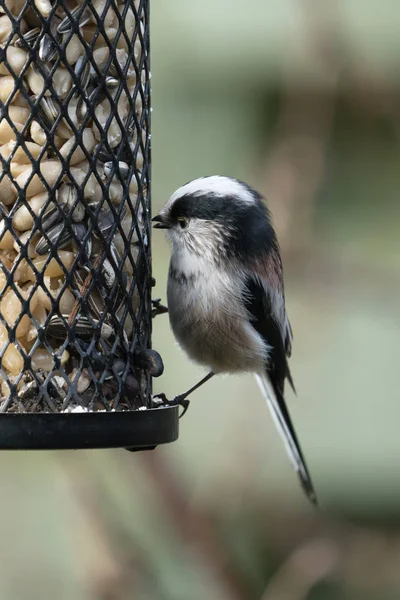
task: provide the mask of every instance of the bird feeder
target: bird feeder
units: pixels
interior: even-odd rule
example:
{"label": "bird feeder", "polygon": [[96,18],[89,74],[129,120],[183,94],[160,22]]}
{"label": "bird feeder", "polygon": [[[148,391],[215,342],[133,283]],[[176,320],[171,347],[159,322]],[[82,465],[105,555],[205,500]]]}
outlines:
{"label": "bird feeder", "polygon": [[93,0],[80,3],[76,0],[0,0],[0,161],[0,449],[48,449],[118,447],[144,449],[175,440],[178,434],[178,407],[159,407],[152,402],[152,377],[162,374],[162,358],[151,348],[152,290],[150,235],[150,84],[149,57],[149,0]]}

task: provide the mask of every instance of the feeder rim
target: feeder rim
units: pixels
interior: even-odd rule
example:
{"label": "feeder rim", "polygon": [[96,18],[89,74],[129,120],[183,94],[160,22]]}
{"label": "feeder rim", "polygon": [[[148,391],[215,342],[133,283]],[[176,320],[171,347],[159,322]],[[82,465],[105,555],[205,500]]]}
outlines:
{"label": "feeder rim", "polygon": [[137,410],[114,412],[67,413],[0,413],[0,450],[57,450],[123,448],[131,450],[141,450],[155,447],[161,444],[169,443],[177,440],[179,431],[179,406],[171,406]]}

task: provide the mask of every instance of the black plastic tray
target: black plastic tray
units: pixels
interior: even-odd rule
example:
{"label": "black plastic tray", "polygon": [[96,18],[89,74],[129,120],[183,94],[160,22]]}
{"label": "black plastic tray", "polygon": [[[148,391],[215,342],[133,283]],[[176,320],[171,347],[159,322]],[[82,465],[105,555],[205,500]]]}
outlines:
{"label": "black plastic tray", "polygon": [[172,442],[177,440],[179,431],[179,406],[157,408],[140,411],[77,413],[54,413],[0,414],[0,449],[7,450],[49,450],[68,449],[125,448],[133,451],[137,450],[152,449],[158,445]]}

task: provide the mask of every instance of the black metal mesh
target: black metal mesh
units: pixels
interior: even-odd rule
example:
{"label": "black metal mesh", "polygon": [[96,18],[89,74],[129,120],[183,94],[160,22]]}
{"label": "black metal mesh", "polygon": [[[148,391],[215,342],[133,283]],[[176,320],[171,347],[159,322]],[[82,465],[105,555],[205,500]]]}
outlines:
{"label": "black metal mesh", "polygon": [[50,6],[49,0],[0,0],[0,98],[1,102],[0,143],[1,174],[0,179],[0,372],[1,378],[0,412],[54,412],[74,410],[127,410],[150,405],[151,379],[142,350],[151,346],[151,281],[149,232],[150,136],[149,1],[140,0],[118,3],[114,0],[87,0],[78,5],[75,0],[58,0]]}

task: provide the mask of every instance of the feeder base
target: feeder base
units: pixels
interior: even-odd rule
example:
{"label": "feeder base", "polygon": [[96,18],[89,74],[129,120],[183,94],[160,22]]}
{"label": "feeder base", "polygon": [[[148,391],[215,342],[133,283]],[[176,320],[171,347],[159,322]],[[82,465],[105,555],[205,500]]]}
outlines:
{"label": "feeder base", "polygon": [[177,440],[179,431],[179,406],[142,410],[107,413],[62,413],[0,414],[0,450],[40,450],[126,448],[130,451],[152,449],[158,445],[172,442]]}

